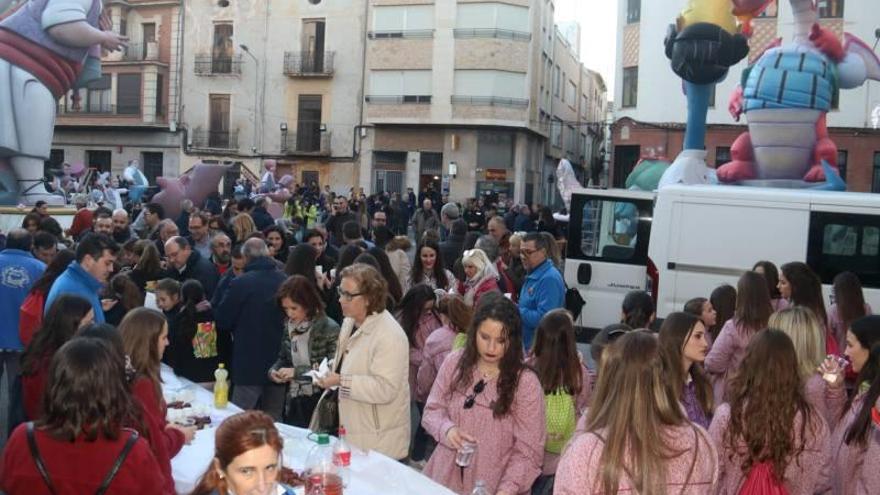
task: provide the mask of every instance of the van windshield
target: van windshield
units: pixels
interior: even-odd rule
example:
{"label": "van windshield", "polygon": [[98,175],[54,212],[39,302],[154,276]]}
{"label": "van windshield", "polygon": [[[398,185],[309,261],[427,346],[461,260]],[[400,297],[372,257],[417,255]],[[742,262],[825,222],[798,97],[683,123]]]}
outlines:
{"label": "van windshield", "polygon": [[570,222],[569,256],[579,259],[589,259],[638,264],[645,262],[647,243],[650,229],[652,201],[617,199],[576,196],[572,203],[572,214]]}

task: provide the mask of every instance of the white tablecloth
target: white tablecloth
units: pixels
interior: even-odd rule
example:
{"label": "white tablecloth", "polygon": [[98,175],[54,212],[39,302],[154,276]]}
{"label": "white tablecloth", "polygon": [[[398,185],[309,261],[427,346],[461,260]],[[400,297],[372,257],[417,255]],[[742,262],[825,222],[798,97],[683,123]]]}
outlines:
{"label": "white tablecloth", "polygon": [[[227,417],[243,410],[231,403],[224,409],[213,408],[213,393],[181,377],[175,376],[169,367],[162,365],[163,392],[167,401],[184,391],[192,396],[191,404],[210,406],[212,426],[198,431],[192,443],[185,446],[172,460],[172,473],[178,493],[185,494],[190,492],[213,458],[215,428]],[[422,495],[454,495],[454,493],[405,465],[376,452],[363,452],[353,446],[350,481],[344,495]],[[316,444],[307,438],[308,430],[278,423],[277,427],[284,438],[283,464],[302,473],[309,451]]]}

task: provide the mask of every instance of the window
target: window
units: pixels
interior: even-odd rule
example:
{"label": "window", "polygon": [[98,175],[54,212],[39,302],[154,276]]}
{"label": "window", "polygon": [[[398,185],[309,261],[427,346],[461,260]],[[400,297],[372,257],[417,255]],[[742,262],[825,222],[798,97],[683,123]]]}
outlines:
{"label": "window", "polygon": [[112,152],[108,150],[87,150],[86,155],[87,167],[96,169],[99,172],[110,172],[111,168]]}
{"label": "window", "polygon": [[583,195],[573,195],[571,204],[570,233],[568,248],[568,257],[581,260],[598,260],[630,264],[644,264],[647,259],[647,246],[650,233],[652,210],[652,200],[635,200],[617,201]]}
{"label": "window", "polygon": [[514,166],[514,145],[515,141],[513,133],[480,132],[478,135],[477,166],[481,168],[506,169],[512,169]]}
{"label": "window", "polygon": [[635,23],[640,21],[640,0],[627,0],[627,24]]}
{"label": "window", "polygon": [[212,50],[211,69],[211,73],[218,74],[228,74],[232,73],[233,67],[234,48],[233,35],[233,25],[228,23],[214,24],[213,46]]}
{"label": "window", "polygon": [[573,81],[569,81],[566,90],[565,102],[569,104],[572,108],[577,104],[577,100],[576,95],[577,89],[576,85]]}
{"label": "window", "polygon": [[298,102],[297,132],[296,141],[296,151],[307,152],[315,152],[321,150],[322,97],[319,95],[299,95]]}
{"label": "window", "polygon": [[560,119],[553,118],[551,122],[551,141],[552,145],[558,148],[562,148],[562,132],[563,134],[562,123]]}
{"label": "window", "polygon": [[553,85],[553,89],[555,97],[559,97],[560,93],[561,80],[560,75],[561,71],[559,65],[555,66]]}
{"label": "window", "polygon": [[844,14],[844,0],[818,0],[816,5],[818,12],[820,18],[842,18]]}
{"label": "window", "polygon": [[629,67],[623,69],[623,90],[622,107],[625,108],[635,107],[637,105],[638,85],[638,67]]}
{"label": "window", "polygon": [[819,276],[824,284],[832,284],[834,276],[843,271],[851,271],[858,276],[864,287],[880,288],[880,216],[847,213],[813,212],[811,216],[807,257],[807,263]]}
{"label": "window", "polygon": [[65,153],[63,149],[51,149],[49,160],[44,161],[44,166],[43,171],[44,177],[50,178],[53,174],[53,171],[62,171],[62,165],[65,160]]}
{"label": "window", "polygon": [[156,85],[155,115],[160,117],[165,115],[165,111],[164,92],[165,89],[164,84],[164,76],[161,74],[157,74]]}
{"label": "window", "polygon": [[88,83],[87,88],[86,111],[90,113],[109,113],[111,110],[111,99],[112,75],[103,73],[100,79]]}
{"label": "window", "polygon": [[525,89],[526,74],[521,73],[493,70],[456,70],[454,75],[455,95],[460,96],[483,97],[495,97],[521,99],[525,98],[526,88]]}
{"label": "window", "polygon": [[848,150],[839,150],[837,156],[837,163],[840,176],[845,182],[847,176],[847,172]]}
{"label": "window", "polygon": [[874,152],[873,169],[872,192],[876,193],[880,193],[880,152]]}
{"label": "window", "polygon": [[393,103],[430,103],[430,98],[432,91],[431,70],[407,70],[403,71],[373,70],[370,75],[370,95],[367,100],[374,103],[388,102]]}
{"label": "window", "polygon": [[142,152],[141,162],[143,165],[143,171],[149,182],[154,183],[156,182],[156,178],[164,175],[163,168],[163,152]]}
{"label": "window", "polygon": [[588,116],[587,115],[588,103],[588,99],[586,95],[582,95],[581,98],[581,115],[584,117]]}
{"label": "window", "polygon": [[731,161],[731,147],[716,147],[716,168],[721,166]]}
{"label": "window", "polygon": [[230,95],[216,94],[211,94],[209,97],[209,130],[207,138],[207,146],[213,148],[227,148],[231,145],[230,132]]}
{"label": "window", "polygon": [[117,74],[117,113],[121,115],[137,115],[141,113],[141,74]]}
{"label": "window", "polygon": [[411,6],[388,6],[374,7],[373,26],[373,36],[378,37],[402,37],[408,32],[433,32],[433,5],[413,5]]}
{"label": "window", "polygon": [[512,33],[522,33],[529,34],[529,8],[499,3],[470,3],[468,4],[459,4],[457,10],[456,27],[458,31],[471,30],[475,31],[486,30],[494,30]]}

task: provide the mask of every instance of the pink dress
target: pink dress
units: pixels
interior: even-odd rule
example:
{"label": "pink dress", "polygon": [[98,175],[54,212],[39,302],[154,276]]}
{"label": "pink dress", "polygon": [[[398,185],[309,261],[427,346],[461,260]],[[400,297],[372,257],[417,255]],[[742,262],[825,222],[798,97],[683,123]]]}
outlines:
{"label": "pink dress", "polygon": [[[829,429],[818,414],[814,414],[806,430],[806,442],[800,455],[789,462],[785,471],[784,484],[790,495],[810,495],[827,492],[830,487],[831,465]],[[725,437],[729,427],[730,415],[730,404],[723,404],[716,409],[709,432],[719,452],[719,478],[717,495],[738,495],[741,486],[748,474],[742,471],[741,467],[745,457],[742,453],[746,445],[740,440],[737,453],[733,451],[727,444]],[[803,419],[799,413],[795,418],[793,428],[796,435],[796,446],[800,443],[799,434]]]}
{"label": "pink dress", "polygon": [[456,336],[455,332],[447,326],[442,326],[429,335],[424,346],[422,360],[417,373],[416,401],[422,403],[426,401],[437,376],[437,374],[444,360],[452,350],[453,342]]}
{"label": "pink dress", "polygon": [[[666,436],[670,441],[672,449],[684,453],[667,461],[666,484],[666,493],[673,494],[696,495],[714,494],[718,476],[718,463],[716,450],[706,431],[695,425],[688,423],[681,426],[666,426]],[[563,453],[556,475],[554,490],[554,495],[582,495],[602,493],[600,486],[600,460],[604,447],[604,441],[595,432],[580,433],[570,442]],[[637,493],[627,475],[621,475],[618,494],[623,495],[636,495]],[[603,431],[601,437],[605,436]]]}
{"label": "pink dress", "polygon": [[748,329],[730,319],[723,326],[704,362],[704,369],[711,374],[713,382],[715,404],[720,404],[724,402],[724,395],[728,381],[738,367],[743,358],[747,347],[756,330]]}
{"label": "pink dress", "polygon": [[880,457],[880,429],[870,425],[866,446],[860,446],[855,442],[848,446],[844,441],[846,432],[855,419],[860,410],[865,397],[865,393],[860,393],[854,399],[850,407],[832,433],[831,438],[832,457],[835,463],[833,472],[832,485],[834,495],[875,495],[880,493],[880,465],[878,461]]}
{"label": "pink dress", "polygon": [[818,372],[810,376],[804,385],[804,393],[807,400],[825,420],[830,429],[834,427],[846,402],[846,392],[843,387],[837,388],[830,387]]}
{"label": "pink dress", "polygon": [[418,322],[415,337],[415,344],[410,346],[410,365],[409,374],[410,396],[415,399],[417,390],[417,378],[418,370],[424,359],[424,349],[426,341],[434,331],[442,326],[441,322],[433,312],[423,312]]}
{"label": "pink dress", "polygon": [[[835,338],[839,349],[842,353],[846,346],[846,333],[848,329],[844,328],[837,304],[832,304],[828,312],[828,319],[827,326],[829,330]],[[866,303],[865,306],[865,315],[872,315],[872,309],[870,305]]]}
{"label": "pink dress", "polygon": [[[442,365],[425,407],[422,425],[439,443],[422,473],[458,494],[470,494],[477,480],[483,480],[488,491],[493,494],[503,491],[509,494],[529,494],[532,484],[541,472],[545,438],[544,396],[537,376],[528,369],[521,373],[511,409],[505,417],[495,419],[489,404],[498,399],[497,378],[488,381],[482,393],[476,395],[474,407],[467,409],[463,407],[467,397],[481,376],[476,368],[466,391],[454,390],[453,383],[462,351],[455,351],[450,354]],[[470,466],[462,470],[455,463],[456,451],[448,442],[446,434],[454,426],[477,439],[477,451]]]}

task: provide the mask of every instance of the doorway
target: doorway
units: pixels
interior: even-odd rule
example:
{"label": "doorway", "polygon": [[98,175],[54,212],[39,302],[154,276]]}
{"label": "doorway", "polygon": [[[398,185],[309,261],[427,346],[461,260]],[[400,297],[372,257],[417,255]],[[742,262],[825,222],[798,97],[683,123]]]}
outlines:
{"label": "doorway", "polygon": [[156,184],[156,179],[163,175],[163,152],[142,152],[142,157],[143,171],[148,180],[152,184]]}
{"label": "doorway", "polygon": [[634,168],[640,157],[640,145],[622,145],[615,146],[614,153],[613,188],[625,188],[625,183],[627,178]]}

